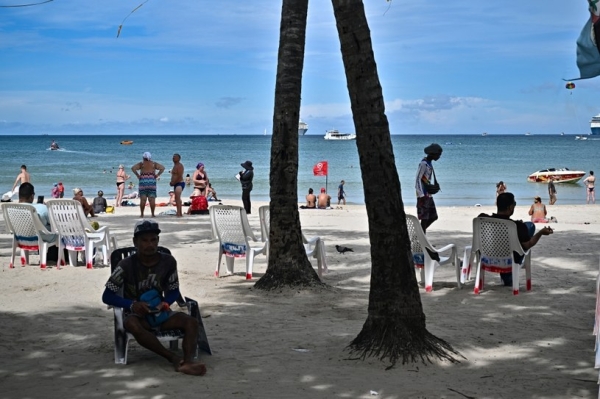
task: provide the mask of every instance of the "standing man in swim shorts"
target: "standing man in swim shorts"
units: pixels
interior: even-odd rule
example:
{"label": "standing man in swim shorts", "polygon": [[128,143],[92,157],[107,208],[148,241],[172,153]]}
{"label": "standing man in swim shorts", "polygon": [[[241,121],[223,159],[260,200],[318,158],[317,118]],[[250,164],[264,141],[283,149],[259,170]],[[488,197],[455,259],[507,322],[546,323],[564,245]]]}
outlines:
{"label": "standing man in swim shorts", "polygon": [[421,226],[424,233],[431,224],[438,219],[438,215],[432,194],[428,193],[424,185],[424,184],[431,184],[433,171],[432,162],[439,160],[442,154],[442,148],[439,144],[433,143],[432,144],[424,148],[424,150],[426,157],[422,159],[419,165],[416,177],[416,181],[415,185],[417,197],[417,212],[418,218],[421,222]]}
{"label": "standing man in swim shorts", "polygon": [[157,180],[164,171],[165,167],[158,163],[151,161],[151,152],[143,152],[143,160],[132,167],[132,172],[138,177],[139,181],[140,210],[141,214],[140,217],[144,218],[144,212],[147,198],[150,205],[151,212],[151,216],[155,218],[155,207]]}
{"label": "standing man in swim shorts", "polygon": [[178,153],[173,155],[173,161],[174,165],[171,171],[171,177],[170,186],[172,186],[174,191],[174,198],[176,206],[176,217],[183,217],[182,210],[182,206],[181,195],[186,185],[183,175],[184,175],[184,166],[180,163],[181,157]]}
{"label": "standing man in swim shorts", "polygon": [[590,170],[589,174],[591,174],[582,182],[585,184],[587,193],[587,204],[589,204],[591,200],[594,205],[595,203],[595,179],[594,172]]}

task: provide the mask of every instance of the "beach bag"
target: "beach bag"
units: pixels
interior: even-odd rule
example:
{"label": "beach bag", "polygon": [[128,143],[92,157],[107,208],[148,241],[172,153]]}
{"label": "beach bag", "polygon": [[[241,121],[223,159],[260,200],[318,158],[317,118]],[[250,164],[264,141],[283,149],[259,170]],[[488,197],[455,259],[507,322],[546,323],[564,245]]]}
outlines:
{"label": "beach bag", "polygon": [[105,213],[112,213],[110,214],[114,213],[115,210],[114,206],[107,206],[105,211],[107,212]]}
{"label": "beach bag", "polygon": [[154,289],[147,291],[140,296],[140,301],[146,302],[150,308],[158,310],[158,312],[146,315],[146,320],[150,325],[151,327],[155,327],[161,324],[169,318],[169,313],[157,308],[162,302],[162,298],[158,290]]}
{"label": "beach bag", "polygon": [[433,184],[431,184],[423,183],[423,186],[428,194],[433,195],[441,191],[440,185],[438,183],[436,178],[434,169],[432,167],[433,180]]}

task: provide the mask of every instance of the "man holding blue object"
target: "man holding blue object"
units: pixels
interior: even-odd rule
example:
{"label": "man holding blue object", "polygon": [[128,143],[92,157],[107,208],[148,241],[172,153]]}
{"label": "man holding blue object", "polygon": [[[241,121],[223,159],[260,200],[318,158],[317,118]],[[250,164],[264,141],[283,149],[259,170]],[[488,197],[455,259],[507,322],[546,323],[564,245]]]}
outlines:
{"label": "man holding blue object", "polygon": [[[135,225],[133,242],[136,249],[136,253],[122,260],[114,270],[108,281],[102,298],[103,302],[111,306],[124,308],[125,312],[124,328],[131,333],[139,344],[166,359],[173,364],[175,370],[187,374],[200,376],[206,374],[206,366],[201,363],[195,363],[192,359],[196,348],[199,325],[196,319],[184,313],[171,311],[169,306],[180,297],[176,260],[170,255],[158,252],[159,236],[160,231],[158,223],[144,219]],[[153,330],[180,330],[184,332],[182,347],[183,351],[183,359],[163,346],[154,334]],[[123,291],[123,296],[118,295]]]}

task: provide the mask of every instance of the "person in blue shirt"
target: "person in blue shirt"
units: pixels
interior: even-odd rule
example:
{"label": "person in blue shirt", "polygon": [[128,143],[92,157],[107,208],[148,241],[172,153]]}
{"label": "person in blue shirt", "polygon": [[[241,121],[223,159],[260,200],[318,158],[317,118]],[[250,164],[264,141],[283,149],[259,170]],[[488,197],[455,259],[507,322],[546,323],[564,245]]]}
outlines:
{"label": "person in blue shirt", "polygon": [[346,205],[345,193],[344,188],[345,181],[343,180],[341,180],[341,182],[339,186],[338,187],[338,205],[340,205],[340,202],[343,202],[343,205]]}

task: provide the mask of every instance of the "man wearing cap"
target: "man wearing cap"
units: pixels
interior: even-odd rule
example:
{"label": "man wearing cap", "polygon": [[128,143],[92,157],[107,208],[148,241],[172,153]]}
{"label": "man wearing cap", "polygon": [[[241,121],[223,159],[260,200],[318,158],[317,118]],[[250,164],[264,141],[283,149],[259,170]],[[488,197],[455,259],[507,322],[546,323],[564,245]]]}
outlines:
{"label": "man wearing cap", "polygon": [[150,205],[151,216],[155,218],[155,204],[157,184],[157,180],[164,171],[165,167],[158,163],[152,161],[150,152],[143,152],[143,160],[132,167],[132,172],[138,177],[139,181],[140,209],[140,217],[144,218],[144,212],[147,199]]}
{"label": "man wearing cap", "polygon": [[432,161],[436,161],[439,160],[442,154],[442,148],[439,144],[433,143],[423,149],[426,155],[420,163],[417,172],[415,185],[417,198],[417,215],[424,233],[425,233],[427,228],[438,218],[436,207],[431,193],[428,193],[425,187],[425,184],[431,184],[433,170]]}
{"label": "man wearing cap", "polygon": [[244,208],[247,214],[251,214],[251,204],[250,193],[253,187],[252,181],[254,176],[252,162],[248,160],[240,164],[245,169],[239,172],[239,178],[242,188],[242,200]]}
{"label": "man wearing cap", "polygon": [[[190,375],[203,375],[207,372],[204,364],[193,362],[199,327],[196,319],[184,313],[171,311],[169,306],[180,297],[176,260],[170,255],[158,252],[159,236],[160,231],[158,223],[148,220],[142,220],[135,225],[133,241],[136,253],[120,261],[107,282],[102,301],[106,304],[125,309],[124,328],[131,333],[139,344],[170,361],[175,370]],[[175,329],[183,331],[184,335],[182,346],[183,352],[183,359],[163,346],[152,331],[157,330],[162,331]],[[154,290],[159,293],[162,301],[153,309],[139,297]],[[149,320],[157,312],[166,313],[166,317],[152,327]]]}
{"label": "man wearing cap", "polygon": [[320,191],[320,193],[317,200],[317,208],[320,209],[325,209],[330,208],[330,204],[331,196],[329,196],[326,192],[326,190],[323,186]]}

